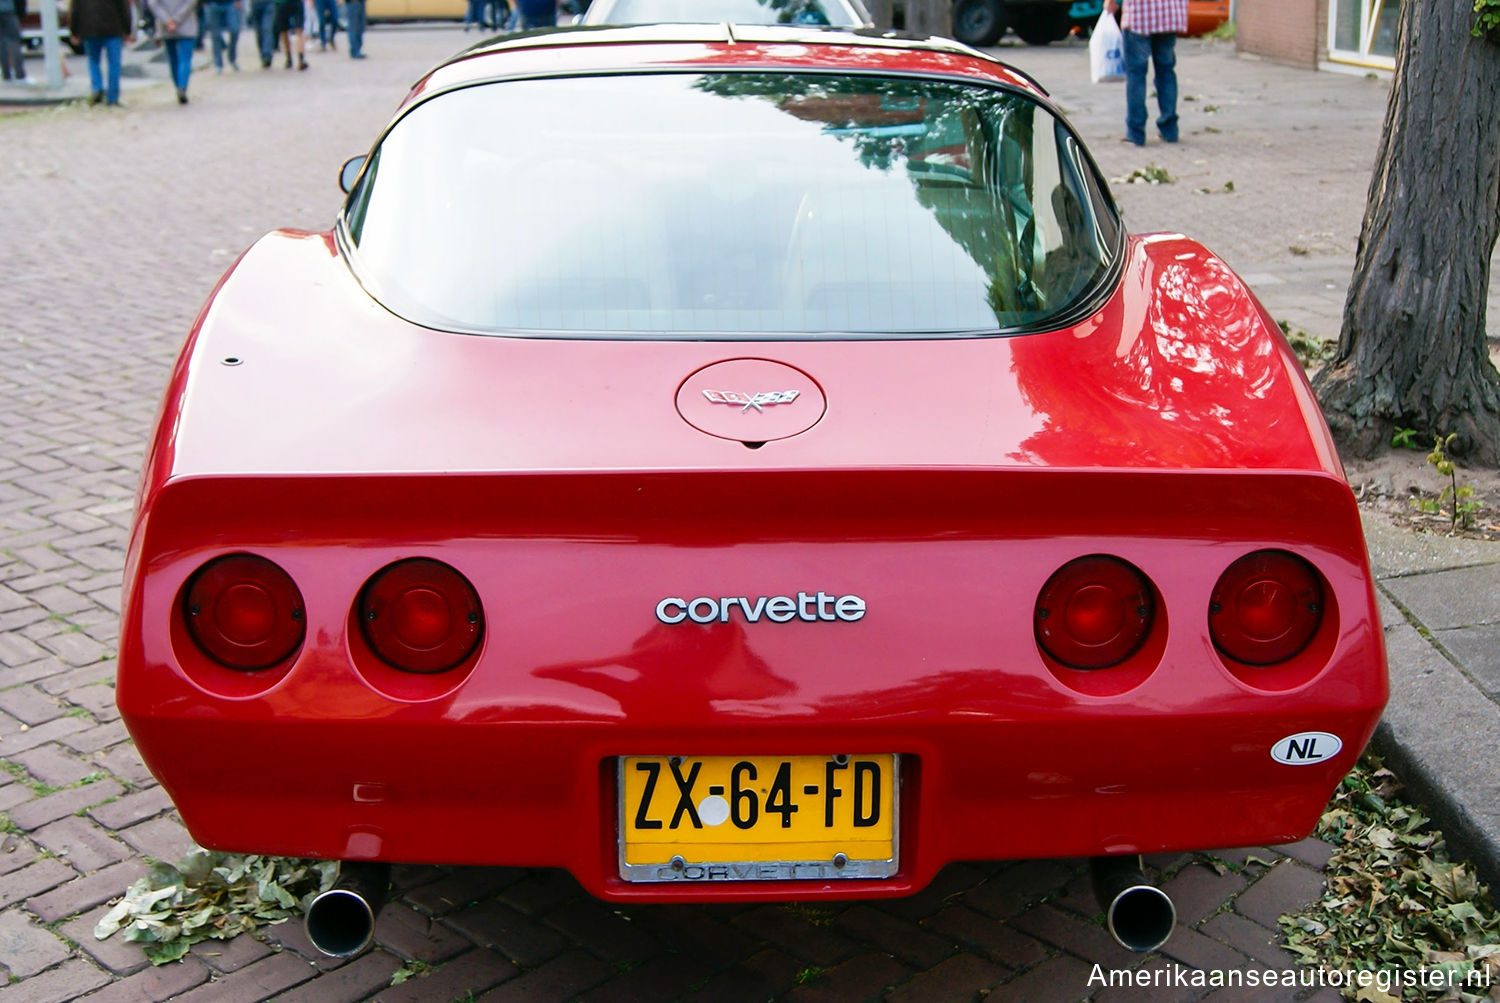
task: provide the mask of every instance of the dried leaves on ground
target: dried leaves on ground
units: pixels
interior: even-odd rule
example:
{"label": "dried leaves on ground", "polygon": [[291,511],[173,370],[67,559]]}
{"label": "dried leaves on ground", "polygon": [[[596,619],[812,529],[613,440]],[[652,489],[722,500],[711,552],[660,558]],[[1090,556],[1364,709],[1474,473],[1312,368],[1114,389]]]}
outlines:
{"label": "dried leaves on ground", "polygon": [[193,943],[209,939],[227,939],[260,926],[299,917],[315,895],[331,887],[337,878],[338,862],[237,855],[197,850],[175,865],[157,862],[96,925],[94,936],[101,941],[124,929],[123,938],[141,943],[149,960],[158,965],[183,958]]}
{"label": "dried leaves on ground", "polygon": [[[1463,991],[1464,973],[1490,968],[1489,985],[1500,985],[1500,915],[1469,864],[1450,860],[1443,836],[1419,808],[1400,799],[1401,784],[1375,755],[1367,755],[1341,784],[1319,824],[1317,835],[1337,848],[1327,865],[1324,897],[1300,914],[1280,917],[1288,947],[1304,964],[1342,970],[1453,972],[1452,988],[1404,987],[1405,999],[1446,999],[1477,1003],[1492,997]],[[1382,1003],[1402,998],[1399,982],[1389,995],[1373,996],[1361,989],[1357,998]]]}

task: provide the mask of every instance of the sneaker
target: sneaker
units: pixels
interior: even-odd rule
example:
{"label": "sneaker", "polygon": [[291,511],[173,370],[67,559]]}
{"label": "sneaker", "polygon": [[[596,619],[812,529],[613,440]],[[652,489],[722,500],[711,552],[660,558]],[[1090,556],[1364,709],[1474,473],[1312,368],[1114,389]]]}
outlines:
{"label": "sneaker", "polygon": [[263,57],[261,60],[261,64],[263,69],[269,69],[272,64],[271,58],[267,57]]}
{"label": "sneaker", "polygon": [[351,53],[351,59],[356,59],[361,60],[366,58],[365,54],[361,53]]}
{"label": "sneaker", "polygon": [[240,68],[236,60],[230,60],[230,66],[233,72],[239,72]]}
{"label": "sneaker", "polygon": [[90,105],[97,105],[104,101],[105,95],[103,91],[95,91],[90,95],[89,102]]}
{"label": "sneaker", "polygon": [[310,66],[304,57],[299,57],[297,69],[300,71],[306,71]]}
{"label": "sneaker", "polygon": [[292,58],[290,54],[287,54],[285,61],[285,69],[291,69],[293,66]]}
{"label": "sneaker", "polygon": [[186,88],[177,88],[177,100],[180,105],[186,105],[189,101],[189,100]]}

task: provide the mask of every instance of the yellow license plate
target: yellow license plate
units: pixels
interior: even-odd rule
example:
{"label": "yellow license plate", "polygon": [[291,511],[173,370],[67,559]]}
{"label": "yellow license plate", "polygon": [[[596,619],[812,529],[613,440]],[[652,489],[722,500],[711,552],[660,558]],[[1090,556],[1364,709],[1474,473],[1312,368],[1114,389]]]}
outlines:
{"label": "yellow license plate", "polygon": [[886,878],[896,872],[899,798],[898,756],[890,754],[861,755],[767,757],[624,757],[619,760],[621,877],[632,882]]}

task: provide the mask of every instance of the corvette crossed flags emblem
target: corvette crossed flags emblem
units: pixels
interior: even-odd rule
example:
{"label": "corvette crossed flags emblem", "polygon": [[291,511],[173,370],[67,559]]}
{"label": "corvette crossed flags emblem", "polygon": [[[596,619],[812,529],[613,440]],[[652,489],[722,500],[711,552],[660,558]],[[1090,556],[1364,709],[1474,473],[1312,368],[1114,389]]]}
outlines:
{"label": "corvette crossed flags emblem", "polygon": [[758,412],[763,412],[764,406],[793,403],[802,392],[795,390],[776,391],[748,394],[740,392],[711,390],[706,389],[702,391],[709,402],[740,406],[742,414],[753,408]]}

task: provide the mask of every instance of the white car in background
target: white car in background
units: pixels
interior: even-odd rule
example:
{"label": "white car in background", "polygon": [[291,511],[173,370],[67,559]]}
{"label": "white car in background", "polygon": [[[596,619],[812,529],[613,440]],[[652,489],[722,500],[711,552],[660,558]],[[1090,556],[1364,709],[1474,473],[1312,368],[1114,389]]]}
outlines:
{"label": "white car in background", "polygon": [[694,23],[781,24],[854,28],[874,26],[872,18],[859,0],[594,0],[587,12],[579,17],[575,23],[592,26],[645,24],[670,22]]}

